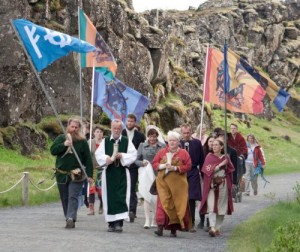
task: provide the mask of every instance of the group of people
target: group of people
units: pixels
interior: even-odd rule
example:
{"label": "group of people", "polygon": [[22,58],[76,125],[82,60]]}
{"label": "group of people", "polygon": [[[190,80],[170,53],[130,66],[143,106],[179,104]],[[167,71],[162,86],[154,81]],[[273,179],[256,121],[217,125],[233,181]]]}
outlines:
{"label": "group of people", "polygon": [[138,201],[136,191],[137,185],[144,202],[145,221],[144,228],[156,227],[155,235],[162,237],[164,230],[170,230],[170,237],[176,237],[178,230],[183,231],[196,232],[195,224],[196,202],[201,201],[199,210],[200,218],[199,228],[204,228],[206,215],[209,235],[214,237],[219,235],[225,214],[232,214],[233,210],[232,189],[238,182],[237,170],[239,165],[246,168],[246,195],[250,195],[250,181],[254,191],[257,196],[257,177],[253,175],[256,167],[260,165],[264,168],[265,162],[262,150],[253,135],[247,136],[247,142],[239,132],[236,124],[230,124],[230,134],[217,127],[211,135],[206,135],[206,128],[203,124],[200,136],[200,125],[194,134],[190,125],[186,124],[181,125],[180,132],[174,130],[168,132],[166,143],[159,129],[155,126],[148,126],[146,130],[146,136],[136,128],[136,118],[135,114],[128,114],[125,128],[123,122],[116,119],[111,121],[111,134],[103,139],[103,129],[98,124],[93,129],[93,139],[88,142],[81,132],[81,124],[79,120],[74,118],[68,119],[67,134],[58,136],[54,141],[51,147],[51,153],[56,156],[56,179],[66,221],[66,228],[74,228],[77,217],[78,203],[78,196],[86,179],[89,184],[89,215],[94,215],[95,194],[97,193],[100,201],[99,213],[104,213],[105,219],[108,224],[107,232],[123,232],[123,221],[135,222]]}

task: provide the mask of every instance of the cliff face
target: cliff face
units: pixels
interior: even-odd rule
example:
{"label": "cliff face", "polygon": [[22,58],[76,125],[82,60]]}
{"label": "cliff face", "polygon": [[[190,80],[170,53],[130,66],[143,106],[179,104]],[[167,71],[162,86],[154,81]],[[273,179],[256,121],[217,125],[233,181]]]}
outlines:
{"label": "cliff face", "polygon": [[[152,102],[148,112],[144,117],[147,123],[155,123],[166,130],[177,126],[185,121],[194,125],[199,123],[206,49],[208,43],[215,47],[221,48],[226,38],[229,47],[241,55],[246,56],[249,62],[253,65],[262,67],[277,84],[286,88],[293,92],[300,86],[300,1],[287,1],[283,3],[272,1],[211,1],[199,6],[198,10],[191,10],[182,12],[154,10],[139,14],[133,10],[131,0],[85,0],[82,7],[108,43],[117,61],[118,67],[117,78],[150,98]],[[0,45],[1,49],[0,70],[0,126],[6,126],[21,121],[27,120],[38,122],[42,115],[53,114],[40,88],[10,24],[9,19],[26,18],[38,24],[76,36],[78,32],[77,23],[77,1],[67,0],[22,0],[3,0],[0,5],[1,25]],[[41,75],[59,113],[72,113],[79,114],[79,78],[77,56],[72,54],[57,61],[43,71]],[[83,92],[84,116],[89,117],[91,77],[91,69],[83,69]],[[298,100],[292,98],[288,105],[299,117],[300,111],[296,109],[299,104]],[[209,123],[210,109],[206,108],[205,119]],[[268,107],[265,112],[265,116],[272,116]],[[100,113],[96,110],[96,116]]]}

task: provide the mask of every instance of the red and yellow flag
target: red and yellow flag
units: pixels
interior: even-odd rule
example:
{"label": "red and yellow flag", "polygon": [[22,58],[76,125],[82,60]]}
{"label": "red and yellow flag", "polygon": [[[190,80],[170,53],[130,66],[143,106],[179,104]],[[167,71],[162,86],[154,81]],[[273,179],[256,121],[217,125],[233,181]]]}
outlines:
{"label": "red and yellow flag", "polygon": [[[98,49],[92,53],[87,53],[81,54],[81,67],[86,67],[105,68],[109,72],[108,74],[111,79],[115,76],[117,69],[117,65],[113,56],[108,46],[105,42],[102,37],[97,31],[97,30],[88,17],[80,8],[79,12],[80,18],[80,39],[88,42],[96,47]],[[103,72],[103,69],[100,70]],[[105,75],[107,76],[107,72]]]}
{"label": "red and yellow flag", "polygon": [[[235,112],[258,114],[263,113],[263,103],[262,101],[266,93],[262,87],[245,69],[240,63],[240,57],[236,54],[229,50],[228,50],[227,54],[230,83],[230,91],[226,94],[227,98],[227,103],[226,105],[228,110]],[[223,107],[225,106],[224,77],[224,55],[221,51],[209,47],[206,70],[206,85],[204,97],[206,102],[210,102]]]}

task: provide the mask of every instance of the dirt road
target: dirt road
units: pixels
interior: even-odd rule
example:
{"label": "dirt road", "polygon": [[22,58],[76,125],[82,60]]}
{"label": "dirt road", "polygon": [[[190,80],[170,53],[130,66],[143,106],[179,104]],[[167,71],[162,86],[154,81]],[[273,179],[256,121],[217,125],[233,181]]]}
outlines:
{"label": "dirt road", "polygon": [[271,204],[275,203],[279,200],[291,200],[294,196],[293,187],[297,181],[300,181],[300,173],[269,177],[270,183],[263,189],[263,182],[259,177],[259,193],[257,196],[243,197],[242,202],[235,204],[235,213],[231,216],[226,216],[223,227],[221,236],[216,238],[210,238],[206,232],[199,230],[195,233],[178,232],[178,238],[169,238],[169,232],[165,232],[164,237],[156,237],[153,233],[154,229],[147,230],[143,229],[144,220],[142,206],[138,207],[138,216],[134,223],[124,223],[124,232],[120,234],[106,232],[107,226],[102,215],[86,216],[87,210],[84,206],[79,211],[78,221],[75,229],[67,230],[64,227],[65,223],[60,203],[41,205],[43,206],[13,208],[0,210],[0,251],[44,252],[63,251],[81,252],[98,251],[162,251],[166,252],[171,251],[202,251],[211,252],[224,251],[226,247],[226,242],[235,226],[247,219],[252,215]]}

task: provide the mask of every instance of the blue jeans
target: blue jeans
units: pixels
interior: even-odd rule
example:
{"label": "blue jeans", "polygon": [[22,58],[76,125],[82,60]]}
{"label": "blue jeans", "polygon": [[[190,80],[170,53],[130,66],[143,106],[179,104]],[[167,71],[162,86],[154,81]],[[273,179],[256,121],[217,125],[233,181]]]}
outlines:
{"label": "blue jeans", "polygon": [[57,184],[61,200],[64,213],[66,219],[72,218],[75,222],[77,218],[78,202],[78,198],[81,191],[82,190],[83,182],[76,182],[68,181],[67,183],[61,184]]}

